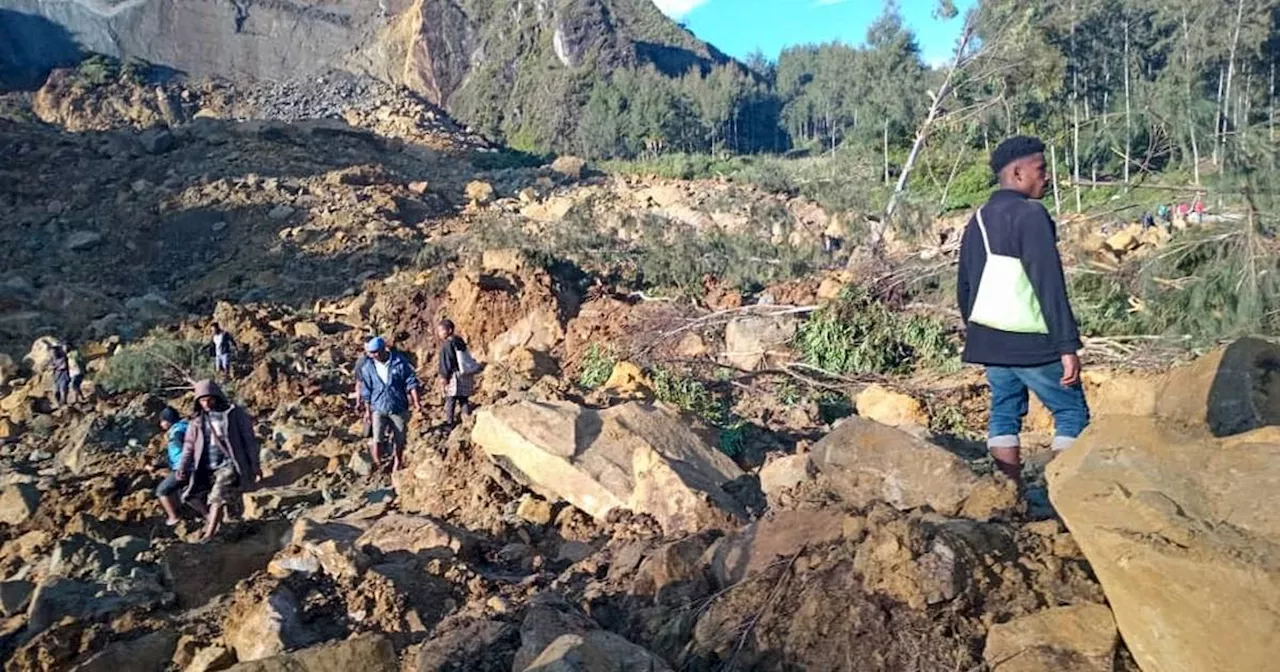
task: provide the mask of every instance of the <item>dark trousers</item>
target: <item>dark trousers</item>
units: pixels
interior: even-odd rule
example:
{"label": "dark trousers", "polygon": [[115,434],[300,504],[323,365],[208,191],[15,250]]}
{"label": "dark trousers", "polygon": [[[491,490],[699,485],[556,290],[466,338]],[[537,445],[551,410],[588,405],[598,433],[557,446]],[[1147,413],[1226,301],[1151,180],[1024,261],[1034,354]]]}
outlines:
{"label": "dark trousers", "polygon": [[471,408],[469,397],[461,396],[456,397],[450,396],[445,398],[445,410],[447,418],[447,425],[454,425],[456,422],[456,411],[460,405],[461,412],[464,417],[470,414]]}

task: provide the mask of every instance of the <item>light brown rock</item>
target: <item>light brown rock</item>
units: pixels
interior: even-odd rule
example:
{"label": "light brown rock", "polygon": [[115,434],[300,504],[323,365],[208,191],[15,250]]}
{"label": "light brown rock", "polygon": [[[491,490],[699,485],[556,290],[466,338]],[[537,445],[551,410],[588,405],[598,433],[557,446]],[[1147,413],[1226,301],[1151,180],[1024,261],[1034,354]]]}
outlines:
{"label": "light brown rock", "polygon": [[478,541],[475,536],[464,530],[428,517],[404,514],[390,514],[379,519],[355,541],[357,547],[373,549],[383,554],[403,552],[451,557],[455,556],[468,557],[475,551]]}
{"label": "light brown rock", "polygon": [[992,626],[988,634],[984,651],[984,658],[993,672],[1109,672],[1113,671],[1117,631],[1110,609],[1101,604],[1083,604],[1049,609]]}
{"label": "light brown rock", "polygon": [[1203,670],[1270,670],[1280,657],[1280,599],[1280,511],[1275,502],[1280,479],[1280,433],[1268,428],[1222,441],[1187,433],[1172,423],[1158,418],[1113,416],[1100,419],[1084,433],[1078,443],[1051,462],[1046,470],[1051,499],[1102,585],[1124,640],[1144,672],[1189,672]]}
{"label": "light brown rock", "polygon": [[878,384],[872,384],[859,393],[855,401],[855,406],[859,416],[887,425],[895,427],[914,426],[928,428],[930,419],[922,403],[909,395],[890,390]]}
{"label": "light brown rock", "polygon": [[581,179],[583,170],[587,164],[584,159],[574,156],[565,155],[556,158],[551,165],[551,170],[570,180],[577,180]]}
{"label": "light brown rock", "polygon": [[369,565],[369,558],[356,547],[356,541],[369,525],[364,520],[354,525],[345,521],[319,522],[303,516],[295,522],[292,532],[290,545],[274,557],[268,565],[268,571],[274,576],[282,577],[295,572],[310,574],[322,572],[336,579],[350,579],[359,576]]}
{"label": "light brown rock", "polygon": [[615,364],[609,377],[601,388],[606,392],[625,397],[636,397],[652,395],[653,383],[638,365],[627,361],[622,361]]}
{"label": "light brown rock", "polygon": [[728,587],[767,567],[780,558],[788,558],[806,546],[815,547],[841,539],[844,534],[844,514],[832,509],[822,509],[815,511],[784,511],[746,526],[738,532],[720,539],[707,552],[711,572],[720,588]]}
{"label": "light brown rock", "polygon": [[582,634],[565,634],[555,640],[526,668],[525,672],[671,672],[670,666],[656,655],[616,634],[601,629]]}
{"label": "light brown rock", "polygon": [[344,641],[324,644],[298,651],[250,662],[242,662],[229,668],[229,672],[396,672],[400,669],[392,642],[384,636],[375,634],[357,636]]}
{"label": "light brown rock", "polygon": [[[945,515],[954,515],[963,512],[969,517],[984,519],[1016,506],[1016,492],[992,476],[978,477],[962,459],[943,448],[889,426],[855,416],[845,419],[840,426],[814,445],[811,451],[812,459],[819,472],[837,494],[852,504],[864,506],[875,500],[884,501],[903,511],[926,506]],[[974,499],[976,506],[966,508],[969,499]]]}
{"label": "light brown rock", "polygon": [[690,332],[683,336],[676,346],[675,352],[678,356],[689,359],[694,359],[707,355],[710,351],[703,338],[698,333]]}
{"label": "light brown rock", "polygon": [[244,517],[248,520],[253,520],[270,517],[284,509],[307,505],[315,505],[323,502],[323,493],[317,489],[300,487],[285,486],[281,487],[271,487],[245,492],[242,496],[244,512]]}
{"label": "light brown rock", "polygon": [[816,474],[816,470],[808,454],[787,456],[771,461],[762,467],[759,473],[761,489],[772,505],[781,493],[802,483],[813,480]]}
{"label": "light brown rock", "polygon": [[743,474],[731,459],[707,445],[671,411],[651,405],[633,402],[600,411],[586,409],[567,402],[523,402],[511,405],[490,407],[479,410],[471,440],[549,499],[565,499],[584,512],[602,521],[616,508],[653,515],[668,534],[699,531],[706,526],[732,525],[734,520],[745,519],[745,510],[720,487]]}
{"label": "light brown rock", "polygon": [[236,664],[235,654],[227,648],[220,646],[209,646],[196,653],[189,665],[183,669],[183,672],[219,672],[227,669]]}
{"label": "light brown rock", "polygon": [[1280,345],[1256,338],[1242,338],[1222,349],[1216,350],[1198,359],[1190,365],[1171,370],[1158,396],[1155,410],[1157,415],[1188,425],[1205,427],[1216,436],[1229,436],[1265,426],[1280,424],[1280,378],[1275,372],[1280,366]]}
{"label": "light brown rock", "polygon": [[536,525],[546,525],[552,521],[552,513],[551,504],[545,500],[537,497],[526,497],[520,501],[516,513],[519,518]]}
{"label": "light brown rock", "polygon": [[488,203],[494,199],[495,193],[493,185],[487,182],[477,180],[469,182],[465,188],[465,195],[468,200],[474,203],[483,205]]}
{"label": "light brown rock", "polygon": [[30,519],[35,513],[42,497],[34,485],[23,483],[0,487],[0,523],[8,525],[19,525]]}
{"label": "light brown rock", "polygon": [[768,317],[764,316],[748,316],[735,319],[726,326],[724,360],[731,366],[745,370],[754,370],[764,365],[789,359],[791,355],[790,343],[795,334],[800,320],[791,316]]}
{"label": "light brown rock", "polygon": [[292,591],[283,586],[277,586],[261,600],[246,596],[231,607],[224,625],[224,639],[229,647],[235,651],[237,659],[243,662],[259,660],[280,654],[288,650],[308,645],[314,641],[314,635],[308,630],[303,622],[300,603]]}

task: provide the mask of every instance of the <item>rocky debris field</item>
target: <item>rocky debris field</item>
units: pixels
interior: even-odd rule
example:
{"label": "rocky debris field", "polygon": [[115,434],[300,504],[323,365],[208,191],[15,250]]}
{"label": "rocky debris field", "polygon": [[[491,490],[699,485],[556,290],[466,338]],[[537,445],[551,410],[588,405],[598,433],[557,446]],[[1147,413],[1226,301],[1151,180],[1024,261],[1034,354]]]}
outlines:
{"label": "rocky debris field", "polygon": [[[993,471],[969,428],[983,426],[980,374],[968,370],[933,381],[882,377],[816,396],[769,378],[798,358],[794,339],[813,304],[835,299],[853,276],[828,271],[743,292],[710,278],[698,303],[642,296],[618,280],[513,247],[487,246],[483,229],[501,220],[529,226],[536,236],[594,215],[613,239],[627,238],[627,220],[659,215],[699,234],[758,229],[760,207],[804,228],[779,229],[788,244],[812,246],[825,220],[804,201],[754,193],[726,196],[730,185],[596,178],[571,158],[537,168],[486,169],[473,149],[449,150],[345,121],[232,121],[201,117],[163,129],[72,132],[0,120],[0,154],[19,159],[0,173],[9,259],[0,289],[0,656],[7,670],[295,671],[826,670],[1064,671],[1269,670],[1280,625],[1277,506],[1280,347],[1248,338],[1161,373],[1091,368],[1084,377],[1096,423],[1067,454],[1031,450],[1026,493]],[[220,537],[201,545],[193,514],[169,529],[152,493],[166,472],[157,415],[166,404],[190,409],[189,381],[210,367],[198,348],[216,320],[242,344],[228,392],[254,416],[266,479],[245,493]],[[354,360],[371,333],[385,334],[423,373],[430,410],[412,420],[404,470],[375,472],[350,395]],[[474,416],[450,431],[438,407],[433,326],[449,316],[486,366]],[[86,359],[88,401],[59,409],[51,400],[50,335],[71,339]],[[1026,445],[1052,427],[1046,410],[1032,406]],[[559,201],[576,204],[548,220],[524,211]],[[727,389],[726,409],[702,395]]]}

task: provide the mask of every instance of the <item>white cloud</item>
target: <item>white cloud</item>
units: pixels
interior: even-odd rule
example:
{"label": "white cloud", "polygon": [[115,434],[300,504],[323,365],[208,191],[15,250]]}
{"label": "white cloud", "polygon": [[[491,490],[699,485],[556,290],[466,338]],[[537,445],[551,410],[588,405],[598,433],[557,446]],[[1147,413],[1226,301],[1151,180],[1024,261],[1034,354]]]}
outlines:
{"label": "white cloud", "polygon": [[680,19],[698,6],[703,4],[708,0],[653,0],[658,8],[665,14],[674,19]]}

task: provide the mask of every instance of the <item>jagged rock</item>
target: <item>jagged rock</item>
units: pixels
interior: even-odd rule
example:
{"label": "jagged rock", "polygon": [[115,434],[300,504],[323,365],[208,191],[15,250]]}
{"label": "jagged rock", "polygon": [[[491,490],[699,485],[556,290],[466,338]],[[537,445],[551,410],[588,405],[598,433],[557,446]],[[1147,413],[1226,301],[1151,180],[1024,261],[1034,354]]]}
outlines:
{"label": "jagged rock", "polygon": [[173,655],[177,641],[177,634],[171,631],[156,631],[131,640],[115,643],[73,668],[73,672],[119,672],[123,670],[142,672],[162,672],[167,669]]}
{"label": "jagged rock", "polygon": [[1113,416],[1098,419],[1072,448],[1056,457],[1047,470],[1050,498],[1102,584],[1122,636],[1140,667],[1149,672],[1270,669],[1280,655],[1280,567],[1274,561],[1280,545],[1280,515],[1275,504],[1276,483],[1280,481],[1280,431],[1268,427],[1224,440],[1186,434],[1165,419]]}
{"label": "jagged rock", "polygon": [[1280,380],[1274,372],[1280,368],[1280,345],[1256,338],[1243,338],[1198,359],[1190,365],[1172,370],[1156,398],[1156,414],[1191,426],[1205,426],[1216,436],[1226,436],[1280,423]]}
{"label": "jagged rock", "polygon": [[286,204],[279,204],[274,207],[267,213],[267,217],[274,221],[283,221],[288,219],[294,214],[295,210],[294,208]]}
{"label": "jagged rock", "polygon": [[101,242],[103,237],[101,233],[94,231],[76,231],[68,235],[64,242],[64,246],[67,250],[74,251],[85,251],[95,246]]}
{"label": "jagged rock", "polygon": [[248,520],[254,520],[268,517],[283,510],[303,506],[317,505],[324,502],[323,493],[316,489],[288,486],[281,487],[271,487],[243,493],[244,518]]}
{"label": "jagged rock", "polygon": [[294,335],[298,338],[304,338],[318,340],[323,337],[324,333],[320,325],[315,322],[306,321],[293,324]]}
{"label": "jagged rock", "polygon": [[[418,653],[414,670],[418,672],[453,672],[466,669],[500,669],[483,667],[483,662],[491,657],[502,659],[503,650],[508,648],[508,642],[518,636],[517,628],[511,624],[492,620],[480,620],[458,628],[444,630],[444,634],[425,643]],[[511,669],[517,672],[520,668],[514,664]],[[506,663],[494,661],[494,665]]]}
{"label": "jagged rock", "polygon": [[290,545],[274,557],[268,566],[268,570],[272,575],[282,577],[294,572],[309,574],[322,572],[336,579],[357,577],[369,566],[369,559],[357,548],[356,541],[364,532],[365,528],[342,521],[322,523],[303,517],[295,522],[292,532]]}
{"label": "jagged rock", "polygon": [[748,316],[735,319],[726,326],[724,359],[730,365],[743,370],[754,370],[767,363],[786,358],[790,354],[789,345],[796,332],[800,322],[797,318],[790,316],[769,317],[765,316]]}
{"label": "jagged rock", "polygon": [[546,525],[552,521],[552,513],[551,504],[543,499],[535,497],[526,497],[520,501],[516,514],[519,518],[536,525]]}
{"label": "jagged rock", "polygon": [[872,384],[859,393],[855,401],[855,406],[859,416],[887,425],[895,427],[914,426],[928,428],[930,419],[921,401],[908,395],[889,390],[878,384]]}
{"label": "jagged rock", "polygon": [[222,646],[209,646],[196,653],[189,665],[183,668],[183,672],[220,672],[233,666],[236,662],[235,653],[229,649]]}
{"label": "jagged rock", "polygon": [[371,548],[383,554],[402,552],[450,557],[457,556],[466,558],[475,552],[478,540],[466,531],[428,517],[403,514],[390,514],[378,520],[356,540],[356,546],[362,548]]}
{"label": "jagged rock", "polygon": [[100,584],[69,579],[53,578],[40,583],[32,594],[27,612],[27,632],[31,635],[37,634],[66,617],[78,619],[94,619],[108,616],[133,607],[158,604],[164,597],[162,589],[157,585],[132,584],[119,586],[124,592],[109,590]]}
{"label": "jagged rock", "polygon": [[784,511],[746,526],[740,531],[716,541],[708,552],[711,573],[720,587],[728,587],[765,568],[780,558],[791,556],[807,545],[817,546],[841,539],[844,535],[844,515],[836,510],[824,509],[817,511]]}
{"label": "jagged rock", "polygon": [[35,486],[23,483],[0,488],[0,522],[9,525],[18,525],[24,523],[34,515],[40,503],[41,495],[39,491]]}
{"label": "jagged rock", "polygon": [[187,608],[200,606],[213,597],[228,591],[239,581],[267,567],[272,558],[282,549],[289,529],[288,521],[273,521],[260,525],[250,533],[231,541],[218,541],[208,544],[175,544],[166,548],[162,563],[167,584],[176,596],[180,606]]}
{"label": "jagged rock", "polygon": [[1085,604],[1049,609],[992,626],[987,636],[984,657],[993,672],[1109,672],[1113,671],[1117,631],[1111,612],[1105,605]]}
{"label": "jagged rock", "polygon": [[640,367],[632,362],[620,361],[615,364],[608,378],[601,388],[606,392],[623,397],[630,397],[647,396],[652,394],[653,384]]}
{"label": "jagged rock", "polygon": [[1016,505],[1016,492],[1011,484],[990,476],[980,477],[959,457],[938,446],[888,426],[858,417],[851,417],[812,447],[812,460],[819,472],[836,493],[852,504],[864,506],[875,500],[884,501],[904,511],[925,506],[945,515],[965,514],[969,518],[985,519],[1011,509]]}
{"label": "jagged rock", "polygon": [[813,480],[816,474],[816,470],[809,454],[784,456],[769,462],[762,467],[759,473],[760,485],[770,504],[774,504],[780,494],[802,483]]}
{"label": "jagged rock", "polygon": [[361,672],[399,672],[398,660],[392,642],[382,635],[372,634],[353,637],[345,641],[325,644],[294,652],[238,664],[228,668],[228,672],[349,672],[357,670]]}
{"label": "jagged rock", "polygon": [[273,460],[264,466],[264,478],[257,486],[263,488],[276,488],[293,486],[297,482],[307,476],[324,470],[328,464],[328,459],[321,455],[307,455],[285,460]]}
{"label": "jagged rock", "polygon": [[563,635],[554,641],[526,668],[526,672],[671,672],[671,668],[662,660],[652,653],[611,632],[600,630],[595,630],[584,635],[570,634]]}
{"label": "jagged rock", "polygon": [[472,435],[472,441],[546,497],[562,498],[601,521],[618,508],[652,515],[668,534],[699,531],[706,527],[723,527],[746,517],[743,507],[720,487],[743,474],[730,458],[708,446],[671,411],[633,402],[601,411],[587,409],[568,403],[523,402],[512,405],[480,409]]}
{"label": "jagged rock", "polygon": [[224,639],[240,661],[254,661],[278,655],[288,650],[306,646],[314,642],[315,636],[303,622],[300,602],[293,592],[285,586],[277,586],[261,599],[245,596],[231,607],[224,624]]}
{"label": "jagged rock", "polygon": [[515,672],[524,672],[553,641],[566,634],[583,634],[599,628],[598,624],[570,604],[561,595],[551,592],[543,592],[534,597],[530,602],[520,628],[520,647],[515,654],[511,669]]}
{"label": "jagged rock", "polygon": [[551,165],[551,170],[568,179],[575,181],[581,179],[583,170],[587,164],[584,159],[574,156],[565,155],[556,158]]}
{"label": "jagged rock", "polygon": [[9,617],[22,613],[28,604],[35,587],[31,582],[23,580],[0,581],[0,616]]}
{"label": "jagged rock", "polygon": [[710,592],[710,583],[706,565],[703,560],[703,556],[712,542],[708,535],[693,535],[683,539],[661,545],[648,555],[640,564],[630,591],[633,595],[652,596],[654,603],[671,605],[686,604],[705,595]]}

